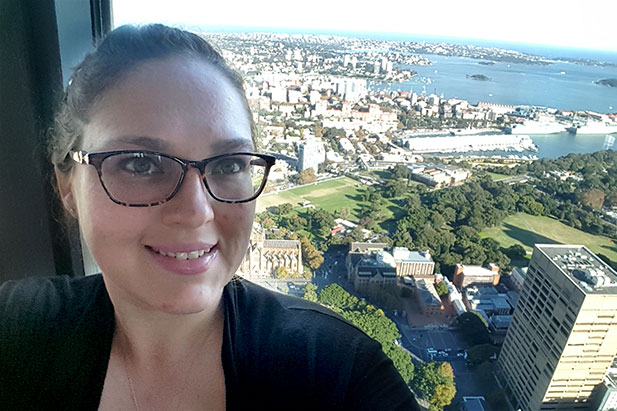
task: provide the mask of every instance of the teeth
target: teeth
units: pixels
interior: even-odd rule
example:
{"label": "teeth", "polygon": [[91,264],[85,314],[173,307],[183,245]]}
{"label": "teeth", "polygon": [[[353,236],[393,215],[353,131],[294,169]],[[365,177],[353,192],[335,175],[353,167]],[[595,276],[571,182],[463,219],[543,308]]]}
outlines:
{"label": "teeth", "polygon": [[188,252],[180,252],[176,253],[170,252],[165,252],[161,250],[154,250],[158,253],[164,256],[175,258],[179,260],[191,260],[199,258],[210,251],[212,249],[203,249],[201,250],[196,250]]}

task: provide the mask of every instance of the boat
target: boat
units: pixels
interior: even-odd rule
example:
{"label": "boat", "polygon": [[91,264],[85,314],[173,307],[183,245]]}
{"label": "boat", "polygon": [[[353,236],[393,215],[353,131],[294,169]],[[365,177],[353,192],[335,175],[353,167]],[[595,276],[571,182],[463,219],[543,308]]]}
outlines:
{"label": "boat", "polygon": [[585,123],[581,123],[573,124],[569,127],[566,128],[566,131],[571,134],[575,134],[579,135],[584,134],[610,134],[617,133],[617,123],[606,122],[602,121],[588,121]]}
{"label": "boat", "polygon": [[567,130],[565,126],[557,122],[553,121],[548,121],[544,120],[542,121],[528,120],[521,124],[515,124],[504,128],[504,132],[507,134],[553,134],[562,132]]}

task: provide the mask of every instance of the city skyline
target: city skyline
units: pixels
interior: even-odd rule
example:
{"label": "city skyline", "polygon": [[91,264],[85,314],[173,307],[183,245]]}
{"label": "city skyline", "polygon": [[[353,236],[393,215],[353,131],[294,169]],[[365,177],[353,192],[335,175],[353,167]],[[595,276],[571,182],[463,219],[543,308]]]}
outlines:
{"label": "city skyline", "polygon": [[447,37],[598,50],[617,52],[617,44],[613,41],[611,17],[617,9],[617,4],[608,3],[598,0],[587,1],[584,8],[570,0],[558,2],[554,0],[539,2],[522,0],[513,5],[500,7],[486,0],[475,0],[463,3],[448,0],[440,4],[438,16],[431,5],[394,1],[385,6],[369,9],[348,1],[334,3],[317,0],[301,10],[289,8],[288,4],[275,0],[237,4],[224,2],[203,4],[192,0],[180,0],[173,2],[134,0],[117,0],[113,2],[115,24],[158,22],[182,26],[188,29],[233,27],[248,30],[265,30],[307,32],[363,32],[369,34],[401,34],[405,35]]}

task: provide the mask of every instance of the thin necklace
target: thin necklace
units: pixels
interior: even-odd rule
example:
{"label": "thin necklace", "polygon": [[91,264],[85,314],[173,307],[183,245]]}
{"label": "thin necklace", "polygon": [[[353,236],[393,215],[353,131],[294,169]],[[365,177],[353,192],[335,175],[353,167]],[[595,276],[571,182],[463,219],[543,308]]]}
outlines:
{"label": "thin necklace", "polygon": [[[126,349],[123,345],[121,348],[123,360],[123,366],[128,382],[134,406],[136,411],[140,411],[140,407],[135,393],[133,381],[129,373]],[[190,375],[196,361],[191,361],[189,367],[187,375]],[[192,350],[195,352],[191,355],[193,358],[193,360],[198,356],[199,350]],[[197,346],[203,345],[207,338],[207,333],[204,333],[205,339]],[[126,337],[123,338],[126,340]]]}
{"label": "thin necklace", "polygon": [[131,393],[134,406],[136,410],[136,411],[140,411],[140,408],[136,397],[132,380],[130,376],[127,368],[125,364],[125,369],[127,378],[128,380],[129,386]]}
{"label": "thin necklace", "polygon": [[128,369],[128,363],[127,359],[126,348],[121,344],[122,357],[123,361],[123,366],[128,382],[133,402],[136,411],[140,411],[139,403],[138,402],[135,393],[133,382]]}

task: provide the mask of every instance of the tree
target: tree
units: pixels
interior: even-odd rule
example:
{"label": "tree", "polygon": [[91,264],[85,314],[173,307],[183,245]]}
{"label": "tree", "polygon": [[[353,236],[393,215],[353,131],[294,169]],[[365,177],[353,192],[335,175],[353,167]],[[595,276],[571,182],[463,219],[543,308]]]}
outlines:
{"label": "tree", "polygon": [[293,205],[290,203],[283,203],[278,206],[278,211],[281,215],[285,215],[289,213],[293,209]]}
{"label": "tree", "polygon": [[464,338],[468,340],[470,343],[475,345],[480,344],[485,344],[490,342],[490,338],[488,330],[488,325],[484,319],[478,313],[472,312],[467,312],[458,317],[459,326]]}
{"label": "tree", "polygon": [[288,278],[291,276],[285,266],[279,266],[275,271],[275,277],[279,279],[283,279]]}
{"label": "tree", "polygon": [[316,292],[317,291],[317,287],[313,284],[311,283],[307,283],[304,288],[304,291],[303,298],[309,301],[316,302],[318,302],[318,296]]}
{"label": "tree", "polygon": [[[429,400],[434,406],[441,407],[450,403],[447,401],[450,394],[453,394],[449,399],[450,402],[456,393],[453,379],[450,376],[452,371],[451,366],[447,367],[438,362],[428,362],[422,364],[415,370],[413,384],[416,391],[424,398]],[[451,386],[451,389],[436,388],[443,385]],[[444,405],[438,405],[444,403]]]}
{"label": "tree", "polygon": [[438,368],[438,369],[440,373],[443,377],[447,379],[452,380],[454,379],[454,374],[453,369],[450,363],[446,362],[441,362]]}
{"label": "tree", "polygon": [[384,195],[387,197],[393,198],[402,196],[406,191],[406,182],[399,180],[389,180],[384,189]]}
{"label": "tree", "polygon": [[394,178],[399,179],[409,179],[411,175],[409,168],[403,165],[397,164],[392,169],[391,173]]}
{"label": "tree", "polygon": [[298,183],[302,185],[307,184],[314,183],[317,179],[315,172],[312,168],[308,168],[299,172]]}
{"label": "tree", "polygon": [[323,288],[319,294],[319,301],[324,304],[332,307],[336,307],[342,309],[352,309],[356,306],[358,301],[357,297],[351,295],[339,285],[334,283]]}
{"label": "tree", "polygon": [[301,236],[300,240],[303,260],[311,269],[315,270],[319,268],[324,261],[323,256],[319,252],[311,243],[307,238]]}
{"label": "tree", "polygon": [[489,360],[491,356],[497,352],[497,348],[490,344],[481,344],[474,346],[468,350],[467,362],[474,366],[478,365],[484,362]]}
{"label": "tree", "polygon": [[443,384],[439,384],[435,387],[434,392],[429,401],[433,405],[439,408],[442,408],[451,403],[456,394],[456,389],[454,384],[445,383]]}
{"label": "tree", "polygon": [[506,255],[512,259],[521,259],[526,257],[526,251],[524,247],[522,245],[518,244],[514,244],[506,249]]}
{"label": "tree", "polygon": [[296,214],[293,214],[282,220],[281,225],[292,231],[298,231],[307,228],[307,220],[301,217]]}
{"label": "tree", "polygon": [[309,218],[311,221],[312,233],[325,239],[329,235],[331,230],[335,225],[335,220],[333,214],[323,209],[318,208],[311,211]]}
{"label": "tree", "polygon": [[438,295],[441,296],[449,294],[449,291],[447,285],[446,286],[445,282],[441,281],[435,285],[435,289]]}
{"label": "tree", "polygon": [[382,344],[383,351],[392,361],[395,367],[399,372],[405,383],[409,383],[413,379],[414,373],[414,366],[410,356],[408,353],[399,347],[391,343],[385,345]]}

